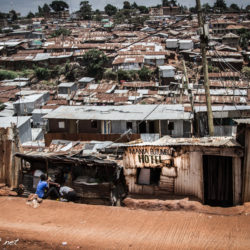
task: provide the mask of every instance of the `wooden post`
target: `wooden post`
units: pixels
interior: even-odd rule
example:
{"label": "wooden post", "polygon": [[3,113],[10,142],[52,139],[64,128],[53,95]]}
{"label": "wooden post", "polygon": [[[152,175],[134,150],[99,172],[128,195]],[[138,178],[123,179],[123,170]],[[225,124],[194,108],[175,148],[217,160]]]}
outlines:
{"label": "wooden post", "polygon": [[209,87],[208,68],[206,53],[207,52],[206,48],[207,42],[207,37],[205,33],[204,24],[202,14],[201,5],[200,0],[196,0],[196,5],[198,13],[198,19],[199,25],[201,32],[200,39],[200,43],[202,58],[202,62],[204,78],[204,85],[206,98],[207,110],[208,121],[209,133],[210,136],[214,136],[214,131],[213,116],[211,104],[210,89]]}
{"label": "wooden post", "polygon": [[161,133],[162,135],[161,130],[161,120],[159,120],[159,136],[161,139]]}
{"label": "wooden post", "polygon": [[48,169],[49,165],[47,157],[46,160],[46,175],[48,179]]}

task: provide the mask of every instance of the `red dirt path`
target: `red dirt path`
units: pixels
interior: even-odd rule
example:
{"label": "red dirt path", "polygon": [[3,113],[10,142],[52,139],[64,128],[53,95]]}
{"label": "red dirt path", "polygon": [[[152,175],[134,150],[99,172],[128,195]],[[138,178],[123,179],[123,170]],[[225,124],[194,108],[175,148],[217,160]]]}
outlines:
{"label": "red dirt path", "polygon": [[[113,249],[192,249],[249,249],[250,245],[250,205],[246,205],[244,211],[241,215],[232,215],[228,216],[220,215],[211,215],[202,213],[183,211],[157,211],[133,210],[125,208],[84,205],[80,204],[66,203],[46,200],[36,209],[26,205],[26,200],[21,198],[4,197],[0,197],[0,238],[4,239],[0,243],[0,249],[5,247],[1,245],[6,239],[10,240],[21,239],[16,246],[21,249]],[[67,242],[67,246],[62,246],[63,241]]]}

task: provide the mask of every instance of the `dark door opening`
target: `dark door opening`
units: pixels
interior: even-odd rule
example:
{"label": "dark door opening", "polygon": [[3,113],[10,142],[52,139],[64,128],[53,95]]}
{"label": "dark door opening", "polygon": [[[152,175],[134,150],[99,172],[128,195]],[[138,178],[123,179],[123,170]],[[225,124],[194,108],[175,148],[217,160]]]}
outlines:
{"label": "dark door opening", "polygon": [[154,121],[150,121],[149,124],[149,133],[155,133],[155,126]]}
{"label": "dark door opening", "polygon": [[146,133],[146,122],[144,121],[140,123],[139,126],[139,133]]}
{"label": "dark door opening", "polygon": [[203,169],[204,191],[204,200],[205,204],[213,206],[221,206],[225,207],[233,205],[233,187],[232,164],[232,158],[230,157],[219,156],[205,155],[203,158]]}

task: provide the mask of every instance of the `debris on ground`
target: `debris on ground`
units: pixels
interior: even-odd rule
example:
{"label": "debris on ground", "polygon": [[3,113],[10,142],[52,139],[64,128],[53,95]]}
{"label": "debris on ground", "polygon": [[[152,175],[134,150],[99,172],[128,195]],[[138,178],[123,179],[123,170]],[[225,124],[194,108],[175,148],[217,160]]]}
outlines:
{"label": "debris on ground", "polygon": [[127,207],[131,209],[140,209],[154,211],[192,211],[207,214],[213,215],[213,214],[229,216],[232,215],[239,215],[243,214],[245,210],[247,210],[246,204],[245,206],[226,207],[228,208],[218,207],[213,207],[205,205],[197,201],[193,201],[186,198],[177,200],[169,200],[147,199],[136,199],[129,197],[128,197],[123,200],[124,205]]}
{"label": "debris on ground", "polygon": [[26,204],[32,206],[34,208],[35,208],[39,207],[41,202],[42,202],[42,199],[37,196],[37,194],[30,194],[28,198],[28,202],[27,200]]}
{"label": "debris on ground", "polygon": [[0,196],[17,196],[18,194],[18,193],[14,191],[10,188],[4,183],[0,183]]}

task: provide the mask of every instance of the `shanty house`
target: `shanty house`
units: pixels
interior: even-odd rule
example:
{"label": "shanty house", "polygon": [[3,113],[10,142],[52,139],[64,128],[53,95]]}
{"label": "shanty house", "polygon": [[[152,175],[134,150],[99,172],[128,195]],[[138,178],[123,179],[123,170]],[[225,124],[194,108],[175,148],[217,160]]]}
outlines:
{"label": "shanty house", "polygon": [[58,85],[58,94],[69,94],[73,91],[76,91],[77,90],[77,86],[76,83],[72,82],[65,82]]}
{"label": "shanty house", "polygon": [[157,67],[159,68],[159,74],[161,85],[167,85],[172,81],[174,81],[175,71],[176,73],[176,68],[170,65],[163,65],[165,66],[161,66]]}
{"label": "shanty house", "polygon": [[193,41],[191,40],[179,40],[179,49],[182,50],[192,50],[194,46]]}
{"label": "shanty house", "polygon": [[222,42],[223,44],[228,46],[237,48],[239,44],[239,39],[241,38],[237,35],[232,33],[228,33],[222,37]]}
{"label": "shanty house", "polygon": [[34,192],[38,181],[41,174],[46,174],[59,184],[71,187],[76,191],[78,202],[106,205],[116,205],[120,204],[121,199],[125,197],[126,193],[126,187],[122,168],[113,161],[99,158],[95,156],[86,155],[82,155],[83,148],[85,147],[85,144],[77,142],[61,141],[52,144],[49,148],[49,152],[30,152],[25,154],[17,153],[15,156],[22,159],[21,174],[21,183],[24,185],[26,194]]}
{"label": "shanty house", "polygon": [[19,115],[24,115],[31,114],[34,109],[39,108],[44,104],[44,94],[33,94],[35,95],[30,95],[24,96],[15,102],[13,103],[15,114],[21,116]]}
{"label": "shanty house", "polygon": [[190,197],[191,199],[198,200],[207,205],[222,206],[231,206],[241,204],[242,200],[242,184],[243,184],[241,167],[242,161],[243,151],[240,145],[232,137],[228,138],[226,137],[220,138],[216,137],[204,138],[180,138],[176,139],[168,137],[163,137],[157,141],[150,143],[143,143],[135,145],[126,146],[123,159],[124,172],[129,191],[129,195],[135,194],[147,197],[150,195],[155,198],[168,199],[172,197]]}
{"label": "shanty house", "polygon": [[166,39],[166,48],[169,49],[174,49],[178,48],[178,39]]}
{"label": "shanty house", "polygon": [[28,141],[32,141],[31,125],[30,118],[31,117],[25,116],[19,116],[17,117],[0,117],[0,128],[11,128],[13,123],[13,125],[16,125],[18,133],[19,139],[20,139],[20,143],[23,143]]}
{"label": "shanty house", "polygon": [[118,70],[120,69],[125,70],[139,70],[143,67],[144,63],[144,56],[117,56],[114,60],[112,64],[113,65],[113,69],[117,71]]}
{"label": "shanty house", "polygon": [[45,138],[56,139],[63,139],[71,138],[75,140],[81,139],[86,141],[88,137],[91,140],[114,140],[114,138],[118,138],[124,133],[130,130],[132,134],[132,139],[136,139],[140,138],[140,134],[152,134],[156,134],[160,137],[164,135],[170,135],[174,137],[189,137],[190,135],[191,123],[190,122],[193,116],[190,112],[185,112],[183,105],[125,105],[121,106],[62,106],[51,112],[43,117],[44,119],[48,119],[48,132]]}
{"label": "shanty house", "polygon": [[243,172],[242,176],[243,180],[242,195],[242,202],[249,202],[250,200],[250,119],[244,118],[246,119],[237,119],[233,120],[237,123],[237,132],[236,136],[237,140],[244,148],[244,155],[242,172]]}
{"label": "shanty house", "polygon": [[95,79],[91,77],[84,77],[78,80],[78,89],[82,89],[84,88],[89,84],[95,84]]}
{"label": "shanty house", "polygon": [[51,109],[34,109],[32,113],[33,126],[36,127],[41,127],[47,124],[45,123],[47,122],[43,119],[43,115],[44,116],[53,110]]}
{"label": "shanty house", "polygon": [[[227,105],[221,106],[222,105],[218,106],[212,106],[213,115],[214,123],[214,132],[215,136],[235,136],[236,134],[236,128],[237,128],[236,124],[233,120],[238,118],[245,117],[250,117],[250,106],[246,105],[241,105],[243,106],[238,105],[232,106]],[[204,136],[208,135],[207,114],[207,110],[206,106],[195,106],[197,128],[196,128],[198,136]]]}
{"label": "shanty house", "polygon": [[159,66],[164,65],[165,61],[165,55],[145,55],[144,58],[145,62],[144,60],[145,65]]}

